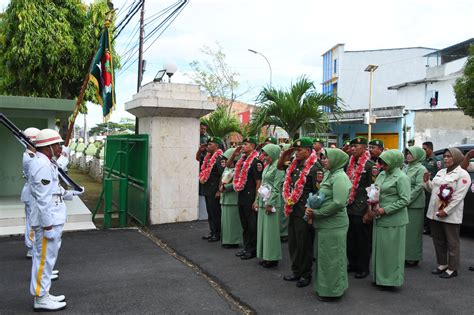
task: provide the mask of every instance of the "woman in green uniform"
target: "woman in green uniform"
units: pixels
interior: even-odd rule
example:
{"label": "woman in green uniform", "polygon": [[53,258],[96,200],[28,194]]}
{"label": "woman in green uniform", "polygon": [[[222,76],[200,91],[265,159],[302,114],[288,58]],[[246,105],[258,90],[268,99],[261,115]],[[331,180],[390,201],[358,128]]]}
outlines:
{"label": "woman in green uniform", "polygon": [[376,214],[373,227],[372,256],[372,260],[373,280],[376,285],[389,288],[403,285],[404,279],[404,271],[406,228],[408,221],[407,206],[410,200],[410,181],[406,174],[400,169],[404,161],[404,156],[399,150],[389,150],[382,153],[379,158],[383,170],[378,176],[375,183],[380,189],[379,204]]}
{"label": "woman in green uniform", "polygon": [[405,266],[410,267],[416,266],[423,257],[423,236],[424,218],[425,194],[423,184],[423,179],[424,173],[428,170],[421,164],[425,159],[426,155],[425,151],[420,147],[413,146],[406,148],[405,159],[408,163],[404,170],[409,178],[411,191],[410,198],[410,202],[407,207],[409,222],[406,227],[406,241],[405,262]]}
{"label": "woman in green uniform", "polygon": [[313,287],[320,300],[327,301],[332,301],[342,296],[348,286],[346,248],[347,234],[349,224],[346,207],[350,191],[352,185],[343,168],[347,163],[349,158],[342,150],[334,148],[327,148],[320,161],[324,168],[328,170],[321,184],[319,192],[319,196],[322,201],[321,205],[312,205],[312,197],[310,197],[309,205],[316,208],[307,208],[305,213],[309,223],[312,221],[315,228],[314,249],[315,268],[314,269],[314,282]]}
{"label": "woman in green uniform", "polygon": [[262,151],[265,155],[265,168],[262,175],[262,180],[257,199],[258,210],[257,233],[257,257],[262,259],[261,265],[266,268],[277,267],[278,261],[282,259],[282,254],[280,236],[280,226],[278,213],[282,212],[283,204],[282,205],[281,191],[284,179],[285,172],[277,169],[277,164],[281,151],[280,146],[273,144],[268,144],[263,147]]}
{"label": "woman in green uniform", "polygon": [[[221,206],[221,224],[222,246],[226,248],[233,248],[238,247],[241,242],[242,244],[242,229],[237,201],[238,201],[238,196],[234,189],[232,181],[234,172],[234,168],[228,168],[226,167],[221,178],[220,190],[221,194],[220,200]],[[231,156],[235,149],[236,148],[229,148],[222,156],[223,166]]]}

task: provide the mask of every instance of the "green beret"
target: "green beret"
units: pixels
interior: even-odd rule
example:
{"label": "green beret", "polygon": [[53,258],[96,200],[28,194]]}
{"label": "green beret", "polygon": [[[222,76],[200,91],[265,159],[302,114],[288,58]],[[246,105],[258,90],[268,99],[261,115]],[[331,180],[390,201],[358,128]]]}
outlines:
{"label": "green beret", "polygon": [[212,136],[208,138],[207,143],[211,142],[215,143],[219,145],[222,145],[222,141],[220,137],[216,137]]}
{"label": "green beret", "polygon": [[368,143],[368,142],[367,138],[360,136],[358,136],[350,141],[350,145],[363,144],[367,145]]}
{"label": "green beret", "polygon": [[255,137],[247,137],[245,138],[244,138],[242,142],[246,142],[255,144],[256,146],[258,143],[257,138]]}
{"label": "green beret", "polygon": [[344,143],[345,147],[346,145],[350,145],[350,141],[351,143],[350,139],[346,139],[345,141],[344,139]]}
{"label": "green beret", "polygon": [[274,137],[267,137],[264,141],[264,143],[268,143],[277,144],[277,139]]}
{"label": "green beret", "polygon": [[294,141],[293,146],[293,147],[297,148],[302,147],[308,147],[312,148],[313,146],[313,139],[309,137],[302,137]]}
{"label": "green beret", "polygon": [[382,140],[378,139],[374,139],[370,141],[369,144],[370,145],[375,145],[381,147],[379,148],[384,148],[384,142]]}
{"label": "green beret", "polygon": [[317,137],[313,139],[313,143],[314,143],[318,142],[323,143],[323,140],[320,138]]}

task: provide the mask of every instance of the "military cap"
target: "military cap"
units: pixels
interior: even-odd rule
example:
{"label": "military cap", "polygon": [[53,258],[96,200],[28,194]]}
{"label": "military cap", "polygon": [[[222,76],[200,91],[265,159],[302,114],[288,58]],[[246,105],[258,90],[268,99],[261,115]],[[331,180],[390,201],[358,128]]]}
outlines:
{"label": "military cap", "polygon": [[258,143],[257,138],[255,137],[250,137],[252,136],[244,138],[242,142],[246,142],[255,144],[256,146]]}
{"label": "military cap", "polygon": [[293,146],[293,147],[297,148],[302,147],[308,147],[312,148],[313,144],[313,139],[309,137],[302,137],[294,141]]}
{"label": "military cap", "polygon": [[368,143],[368,142],[367,138],[360,136],[358,136],[356,137],[350,141],[350,145],[363,144],[367,145]]}
{"label": "military cap", "polygon": [[350,139],[346,139],[346,141],[345,139],[343,145],[346,146],[350,145],[351,140]]}
{"label": "military cap", "polygon": [[215,143],[219,145],[222,145],[222,141],[220,137],[219,137],[212,136],[208,138],[207,143],[211,142]]}
{"label": "military cap", "polygon": [[321,138],[317,137],[313,139],[313,143],[314,143],[318,142],[323,143],[323,140]]}
{"label": "military cap", "polygon": [[384,148],[384,142],[382,140],[378,139],[374,139],[370,141],[369,144],[370,145],[375,145],[381,147],[379,148]]}
{"label": "military cap", "polygon": [[277,144],[277,139],[274,137],[270,137],[272,136],[268,137],[264,140],[264,143],[268,143]]}
{"label": "military cap", "polygon": [[415,141],[413,138],[409,140],[408,143],[410,145],[414,145]]}

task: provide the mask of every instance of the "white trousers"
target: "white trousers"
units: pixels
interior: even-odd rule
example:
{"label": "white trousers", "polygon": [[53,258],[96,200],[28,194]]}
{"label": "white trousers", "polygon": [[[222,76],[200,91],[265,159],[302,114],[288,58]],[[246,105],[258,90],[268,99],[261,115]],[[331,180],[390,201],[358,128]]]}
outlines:
{"label": "white trousers", "polygon": [[29,251],[30,250],[31,250],[33,246],[34,238],[34,229],[32,229],[30,224],[30,220],[29,220],[31,212],[31,208],[29,204],[25,202],[25,230],[24,239],[25,245]]}
{"label": "white trousers", "polygon": [[51,284],[51,277],[58,255],[61,244],[61,236],[63,228],[63,225],[55,225],[53,228],[57,237],[51,240],[44,237],[43,235],[44,231],[42,227],[35,227],[35,239],[33,247],[33,252],[32,267],[30,289],[31,294],[38,297],[43,296],[49,292]]}

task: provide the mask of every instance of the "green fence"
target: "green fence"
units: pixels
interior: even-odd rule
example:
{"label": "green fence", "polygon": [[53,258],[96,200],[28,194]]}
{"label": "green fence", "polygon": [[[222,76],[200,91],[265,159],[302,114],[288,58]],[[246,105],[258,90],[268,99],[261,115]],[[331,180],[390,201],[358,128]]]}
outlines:
{"label": "green fence", "polygon": [[148,225],[148,135],[115,135],[117,136],[107,136],[105,145],[103,190],[95,212],[94,217],[102,200],[104,205],[104,228],[110,228],[112,213],[119,213],[119,227],[125,227],[128,215],[143,225]]}

